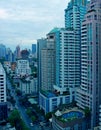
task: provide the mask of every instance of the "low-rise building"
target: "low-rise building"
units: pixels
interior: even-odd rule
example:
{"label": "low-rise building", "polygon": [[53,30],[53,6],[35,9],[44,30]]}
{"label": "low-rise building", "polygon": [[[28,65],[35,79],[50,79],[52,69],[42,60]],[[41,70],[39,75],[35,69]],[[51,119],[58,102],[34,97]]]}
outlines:
{"label": "low-rise building", "polygon": [[51,112],[56,109],[59,105],[64,104],[69,104],[71,102],[70,97],[70,95],[68,94],[59,95],[53,92],[47,91],[41,91],[39,94],[39,104],[40,108],[44,110],[45,114],[49,112]]}
{"label": "low-rise building", "polygon": [[28,94],[37,93],[37,89],[38,91],[37,86],[37,78],[29,77],[21,79],[20,78],[19,87],[19,88],[23,94]]}
{"label": "low-rise building", "polygon": [[67,109],[62,109],[62,111],[57,110],[52,116],[52,125],[54,130],[88,130],[90,127],[90,117],[85,115],[85,112],[81,110],[76,107],[72,108],[71,107]]}

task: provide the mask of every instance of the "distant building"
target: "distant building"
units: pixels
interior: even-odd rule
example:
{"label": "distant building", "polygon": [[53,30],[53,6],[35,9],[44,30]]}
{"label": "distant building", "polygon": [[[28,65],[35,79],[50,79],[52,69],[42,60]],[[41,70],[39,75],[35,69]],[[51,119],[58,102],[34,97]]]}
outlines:
{"label": "distant building", "polygon": [[15,54],[15,58],[17,59],[21,58],[20,50],[20,46],[19,45],[16,47]]}
{"label": "distant building", "polygon": [[7,116],[7,106],[6,93],[6,75],[4,70],[1,64],[0,65],[0,122],[2,122],[6,120]]}
{"label": "distant building", "polygon": [[32,44],[32,54],[34,54],[35,56],[36,52],[36,44]]}
{"label": "distant building", "polygon": [[6,58],[6,49],[5,45],[1,44],[0,45],[0,60],[2,58]]}
{"label": "distant building", "polygon": [[20,53],[21,57],[24,61],[25,58],[27,60],[29,56],[29,52],[26,48],[24,51],[23,49]]}
{"label": "distant building", "polygon": [[6,60],[12,62],[13,60],[13,56],[12,52],[10,48],[7,48],[6,51]]}

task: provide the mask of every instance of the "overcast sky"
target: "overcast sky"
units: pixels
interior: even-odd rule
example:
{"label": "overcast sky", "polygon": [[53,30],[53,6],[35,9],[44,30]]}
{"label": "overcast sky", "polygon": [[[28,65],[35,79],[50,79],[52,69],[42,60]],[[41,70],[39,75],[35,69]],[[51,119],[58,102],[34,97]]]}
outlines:
{"label": "overcast sky", "polygon": [[46,37],[46,35],[49,31],[55,27],[64,27],[64,9],[67,7],[68,3],[71,0],[0,0],[0,43],[2,43],[9,47],[13,49],[19,44],[22,47],[28,47],[30,48],[32,43],[36,43],[36,40],[42,37]]}

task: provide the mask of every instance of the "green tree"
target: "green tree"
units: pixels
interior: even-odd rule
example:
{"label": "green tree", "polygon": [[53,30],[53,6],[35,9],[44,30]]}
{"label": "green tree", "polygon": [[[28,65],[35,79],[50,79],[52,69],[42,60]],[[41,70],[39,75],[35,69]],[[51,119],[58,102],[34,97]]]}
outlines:
{"label": "green tree", "polygon": [[32,123],[33,122],[37,121],[36,120],[36,117],[35,116],[31,116]]}
{"label": "green tree", "polygon": [[84,110],[86,118],[88,116],[90,116],[90,112],[91,113],[89,108],[87,106]]}
{"label": "green tree", "polygon": [[52,112],[50,112],[46,114],[45,117],[47,121],[52,117]]}
{"label": "green tree", "polygon": [[30,108],[28,108],[26,112],[30,117],[32,116],[32,112]]}
{"label": "green tree", "polygon": [[8,119],[11,124],[11,125],[16,127],[18,122],[20,121],[20,114],[19,113],[16,109],[13,111],[12,112]]}
{"label": "green tree", "polygon": [[19,110],[14,109],[16,110],[13,110],[8,119],[8,120],[12,126],[15,126],[16,130],[29,130],[26,126],[25,124],[22,120],[18,111]]}

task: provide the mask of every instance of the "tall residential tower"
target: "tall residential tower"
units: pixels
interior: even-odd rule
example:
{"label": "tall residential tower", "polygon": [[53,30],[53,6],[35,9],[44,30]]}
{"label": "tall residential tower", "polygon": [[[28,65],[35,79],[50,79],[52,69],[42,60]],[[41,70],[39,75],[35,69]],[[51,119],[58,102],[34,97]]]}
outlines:
{"label": "tall residential tower", "polygon": [[76,100],[79,107],[83,109],[88,108],[91,110],[91,118],[92,130],[94,126],[98,125],[99,107],[99,106],[101,103],[101,35],[101,0],[91,0],[90,4],[89,4],[87,13],[85,16],[85,18],[82,24],[82,33],[81,38],[82,36],[81,43],[81,85],[79,90],[78,88]]}
{"label": "tall residential tower", "polygon": [[59,93],[63,93],[63,91],[69,90],[71,94],[74,93],[75,93],[75,89],[80,86],[80,74],[81,70],[80,66],[81,66],[80,62],[80,58],[81,50],[80,51],[81,43],[81,24],[83,20],[84,16],[86,13],[86,8],[87,0],[71,0],[68,5],[66,9],[65,10],[65,29],[61,29],[58,41],[59,42],[57,45],[56,50],[56,54],[58,53],[58,55],[56,55],[56,60],[57,60],[56,65],[56,83],[54,87],[57,90],[61,92]]}

